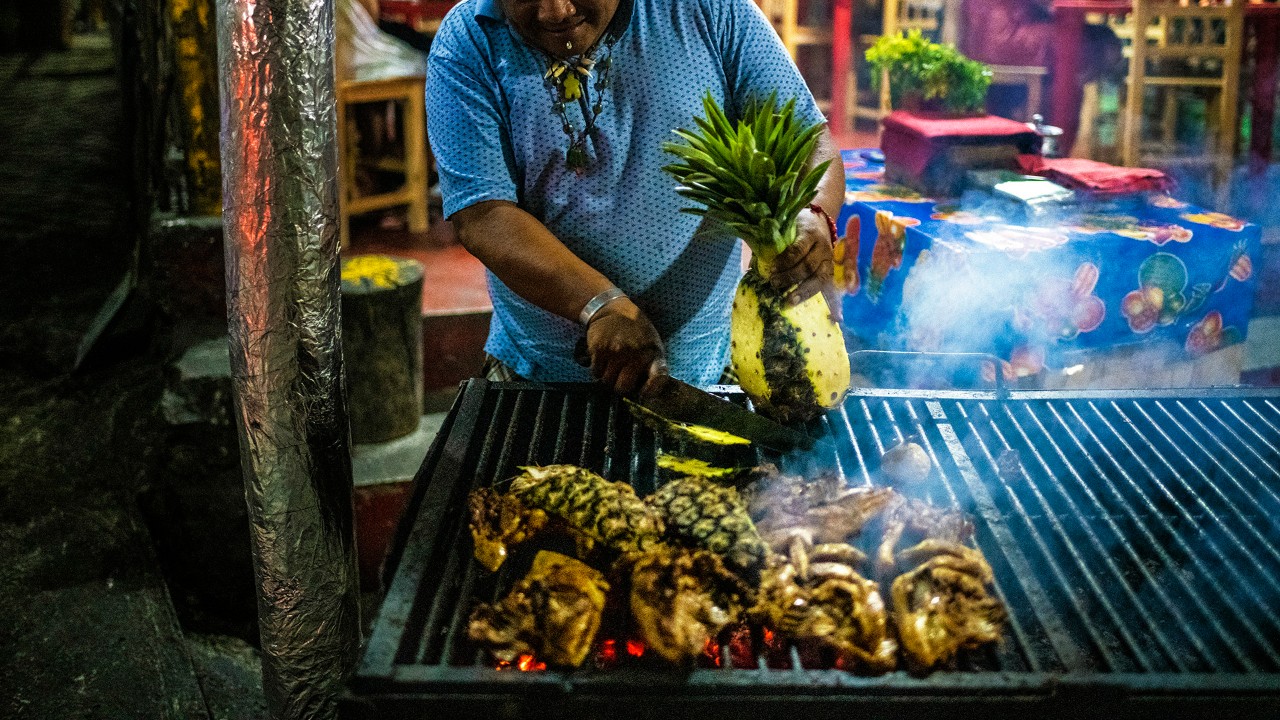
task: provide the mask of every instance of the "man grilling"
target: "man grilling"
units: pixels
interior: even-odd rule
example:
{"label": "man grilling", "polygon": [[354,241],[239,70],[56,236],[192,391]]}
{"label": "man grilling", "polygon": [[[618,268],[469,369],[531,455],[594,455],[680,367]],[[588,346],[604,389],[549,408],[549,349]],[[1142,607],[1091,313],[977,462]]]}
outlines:
{"label": "man grilling", "polygon": [[[631,393],[652,374],[666,372],[697,386],[717,382],[728,359],[728,318],[742,263],[740,244],[726,233],[709,231],[679,209],[684,206],[661,167],[673,160],[660,149],[675,127],[689,127],[707,90],[734,116],[751,96],[798,97],[801,118],[810,123],[823,119],[801,76],[762,13],[750,0],[464,0],[447,15],[433,44],[426,77],[429,135],[439,168],[445,216],[454,222],[461,243],[486,265],[494,313],[486,349],[490,357],[484,372],[491,378],[581,382],[594,376],[619,393]],[[831,285],[831,242],[826,218],[806,209],[799,218],[801,240],[777,258],[771,281],[798,302]],[[844,198],[841,163],[832,162],[815,201],[833,216]],[[826,131],[810,162],[836,159],[835,147]],[[585,335],[585,357],[575,361],[574,348]]]}

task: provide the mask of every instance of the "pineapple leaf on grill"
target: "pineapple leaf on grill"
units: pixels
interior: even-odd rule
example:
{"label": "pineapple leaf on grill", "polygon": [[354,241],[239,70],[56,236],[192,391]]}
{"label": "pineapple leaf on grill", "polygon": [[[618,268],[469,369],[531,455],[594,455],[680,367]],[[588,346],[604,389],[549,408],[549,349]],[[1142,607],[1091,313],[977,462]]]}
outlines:
{"label": "pineapple leaf on grill", "polygon": [[819,123],[805,128],[796,113],[796,99],[791,99],[780,106],[776,92],[764,100],[753,97],[746,102],[741,121],[733,123],[709,92],[702,98],[706,118],[693,118],[697,131],[679,129],[673,132],[684,142],[665,142],[663,148],[679,160],[663,168],[680,182],[676,192],[700,205],[682,211],[718,220],[738,234],[750,247],[760,269],[766,272],[768,263],[796,239],[795,223],[800,211],[811,202],[830,161],[806,169],[824,127]]}

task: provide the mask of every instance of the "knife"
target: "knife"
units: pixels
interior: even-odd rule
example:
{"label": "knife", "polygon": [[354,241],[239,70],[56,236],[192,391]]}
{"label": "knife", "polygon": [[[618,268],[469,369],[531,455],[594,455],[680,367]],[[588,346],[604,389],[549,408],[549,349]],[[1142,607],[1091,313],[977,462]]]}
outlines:
{"label": "knife", "polygon": [[[692,386],[667,374],[652,376],[641,390],[637,399],[638,404],[670,421],[703,426],[732,434],[764,447],[784,453],[799,449],[811,449],[814,444],[813,438],[748,410],[741,406]],[[574,348],[574,360],[583,367],[590,367],[590,360],[584,337],[580,338]]]}
{"label": "knife", "polygon": [[814,443],[813,438],[748,410],[741,406],[687,384],[668,375],[652,376],[638,395],[637,401],[639,405],[671,421],[705,426],[741,437],[761,446],[784,453],[799,449],[810,449]]}

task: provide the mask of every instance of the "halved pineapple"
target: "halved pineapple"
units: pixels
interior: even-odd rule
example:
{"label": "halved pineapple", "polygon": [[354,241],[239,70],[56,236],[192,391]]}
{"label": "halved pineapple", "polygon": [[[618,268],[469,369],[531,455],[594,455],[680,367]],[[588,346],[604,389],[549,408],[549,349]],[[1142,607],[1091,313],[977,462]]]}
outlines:
{"label": "halved pineapple", "polygon": [[721,222],[745,241],[752,251],[752,265],[737,288],[731,320],[731,362],[742,388],[763,413],[784,422],[808,420],[840,404],[848,390],[851,370],[842,333],[821,293],[793,307],[767,280],[775,258],[797,239],[796,218],[813,199],[828,162],[806,169],[821,132],[821,124],[805,126],[795,113],[795,99],[779,107],[776,95],[764,101],[750,100],[737,124],[732,123],[709,92],[702,100],[707,118],[694,118],[697,130],[675,130],[683,142],[666,142],[663,147],[680,160],[663,168],[681,183],[676,192],[699,203],[700,207],[683,210]]}

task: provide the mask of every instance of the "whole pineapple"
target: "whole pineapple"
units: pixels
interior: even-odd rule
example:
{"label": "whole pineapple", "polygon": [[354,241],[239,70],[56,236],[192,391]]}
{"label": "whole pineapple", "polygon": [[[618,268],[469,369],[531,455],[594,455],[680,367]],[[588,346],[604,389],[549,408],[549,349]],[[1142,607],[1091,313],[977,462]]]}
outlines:
{"label": "whole pineapple", "polygon": [[693,118],[698,130],[675,130],[683,142],[666,142],[663,147],[680,161],[663,168],[681,183],[676,192],[702,205],[684,211],[718,220],[740,236],[752,250],[752,265],[737,288],[731,322],[731,362],[742,388],[763,413],[784,422],[808,420],[839,404],[849,389],[850,369],[844,339],[825,299],[820,293],[793,307],[767,281],[775,258],[797,240],[796,217],[815,197],[817,186],[829,163],[805,170],[821,132],[821,123],[805,127],[795,113],[795,99],[779,107],[776,95],[764,101],[749,100],[740,121],[733,124],[709,92],[702,100],[707,118]]}
{"label": "whole pineapple", "polygon": [[727,564],[741,572],[746,577],[754,579],[766,560],[768,549],[756,529],[737,490],[731,487],[720,485],[705,477],[689,476],[673,480],[660,488],[645,501],[660,511],[664,519],[667,533],[682,544],[710,551],[721,556]]}

